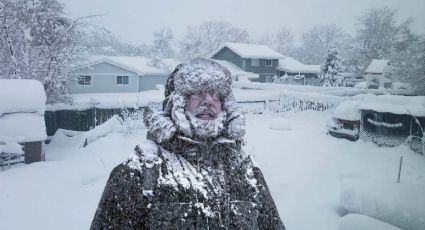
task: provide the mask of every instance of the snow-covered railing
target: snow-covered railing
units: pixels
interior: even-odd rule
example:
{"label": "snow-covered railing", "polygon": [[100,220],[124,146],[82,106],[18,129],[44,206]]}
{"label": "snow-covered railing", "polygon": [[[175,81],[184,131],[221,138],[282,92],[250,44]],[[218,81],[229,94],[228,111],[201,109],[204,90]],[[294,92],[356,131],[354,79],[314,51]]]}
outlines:
{"label": "snow-covered railing", "polygon": [[295,92],[312,92],[320,94],[324,94],[338,96],[354,96],[360,94],[367,94],[382,95],[386,94],[399,95],[413,95],[412,91],[408,89],[366,89],[350,87],[324,87],[320,86],[300,85],[269,83],[247,82],[240,82],[236,81],[232,84],[234,88],[248,89],[275,90],[285,90]]}
{"label": "snow-covered railing", "polygon": [[286,92],[282,92],[275,96],[270,98],[266,98],[263,100],[252,100],[238,101],[238,103],[243,110],[249,112],[260,112],[264,110],[269,111],[279,112],[292,111],[301,111],[308,110],[323,111],[334,108],[336,106],[347,98],[342,97],[327,95],[322,95],[315,93]]}

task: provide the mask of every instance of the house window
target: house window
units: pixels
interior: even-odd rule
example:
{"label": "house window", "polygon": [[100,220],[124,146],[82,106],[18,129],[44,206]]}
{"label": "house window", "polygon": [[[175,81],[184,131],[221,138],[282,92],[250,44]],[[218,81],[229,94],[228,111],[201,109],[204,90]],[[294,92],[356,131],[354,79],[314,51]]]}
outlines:
{"label": "house window", "polygon": [[127,85],[129,84],[129,80],[128,76],[117,76],[117,85]]}
{"label": "house window", "polygon": [[273,66],[272,65],[272,60],[270,59],[266,59],[265,61],[265,65],[269,67]]}
{"label": "house window", "polygon": [[82,75],[84,76],[79,76],[77,77],[77,81],[79,85],[92,85],[92,80],[91,76],[87,75]]}
{"label": "house window", "polygon": [[259,66],[259,59],[251,59],[251,66]]}

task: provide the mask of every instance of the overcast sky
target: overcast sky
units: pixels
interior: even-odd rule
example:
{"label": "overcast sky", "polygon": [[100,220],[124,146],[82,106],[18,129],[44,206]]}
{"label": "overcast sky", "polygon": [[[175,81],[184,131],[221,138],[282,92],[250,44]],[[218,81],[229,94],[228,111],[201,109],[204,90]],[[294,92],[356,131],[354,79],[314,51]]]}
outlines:
{"label": "overcast sky", "polygon": [[111,30],[114,34],[124,41],[137,45],[143,43],[151,44],[152,38],[152,31],[162,28],[170,27],[178,40],[189,26],[197,25],[206,20],[223,20],[248,31],[252,39],[256,39],[262,34],[275,31],[282,27],[290,28],[296,36],[316,25],[334,23],[353,35],[358,27],[356,18],[370,8],[387,6],[398,10],[398,19],[405,19],[412,16],[415,20],[412,26],[413,30],[418,33],[425,34],[425,0],[297,0],[185,0],[58,0],[65,3],[65,10],[70,16],[75,17],[97,14],[104,14],[104,16],[97,18],[96,22]]}

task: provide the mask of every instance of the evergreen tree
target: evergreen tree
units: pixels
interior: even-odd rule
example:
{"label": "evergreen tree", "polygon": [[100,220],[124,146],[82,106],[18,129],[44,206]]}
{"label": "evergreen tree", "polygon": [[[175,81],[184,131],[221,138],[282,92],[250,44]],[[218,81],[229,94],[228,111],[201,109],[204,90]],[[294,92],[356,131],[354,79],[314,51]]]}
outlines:
{"label": "evergreen tree", "polygon": [[323,86],[342,86],[343,84],[343,80],[341,76],[340,75],[342,68],[341,61],[343,60],[339,57],[338,53],[338,49],[334,46],[332,45],[328,50],[325,59],[324,63],[321,66],[321,70],[320,77]]}

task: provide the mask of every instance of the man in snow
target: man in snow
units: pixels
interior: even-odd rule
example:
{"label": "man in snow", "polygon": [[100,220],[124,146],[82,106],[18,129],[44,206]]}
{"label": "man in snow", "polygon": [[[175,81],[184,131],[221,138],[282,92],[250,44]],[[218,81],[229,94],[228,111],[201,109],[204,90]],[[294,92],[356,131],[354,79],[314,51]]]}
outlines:
{"label": "man in snow", "polygon": [[168,78],[165,90],[165,99],[160,110],[151,105],[146,109],[144,121],[148,130],[147,141],[136,148],[134,155],[113,170],[107,183],[90,229],[285,229],[261,172],[253,163],[251,157],[245,154],[242,147],[245,130],[245,122],[243,117],[238,111],[231,87],[232,80],[229,71],[214,61],[202,59],[196,59],[186,64],[180,64]]}

